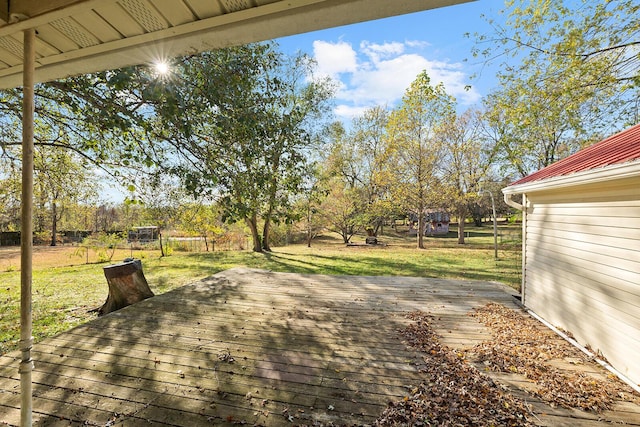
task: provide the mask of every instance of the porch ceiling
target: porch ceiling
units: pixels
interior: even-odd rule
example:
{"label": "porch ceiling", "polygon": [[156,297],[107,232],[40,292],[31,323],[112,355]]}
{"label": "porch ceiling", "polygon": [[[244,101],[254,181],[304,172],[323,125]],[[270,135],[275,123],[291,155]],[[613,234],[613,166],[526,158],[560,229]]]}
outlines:
{"label": "porch ceiling", "polygon": [[195,0],[52,0],[45,2],[38,0],[0,0],[0,89],[22,85],[23,51],[22,29],[36,28],[36,82],[48,81],[73,75],[156,61],[176,56],[269,39],[343,25],[467,2],[472,0]]}

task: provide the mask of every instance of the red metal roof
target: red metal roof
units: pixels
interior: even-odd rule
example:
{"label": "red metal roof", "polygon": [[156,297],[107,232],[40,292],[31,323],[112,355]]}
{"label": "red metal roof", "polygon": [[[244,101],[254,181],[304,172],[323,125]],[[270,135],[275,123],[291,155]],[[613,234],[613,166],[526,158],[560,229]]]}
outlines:
{"label": "red metal roof", "polygon": [[609,137],[570,156],[554,163],[544,168],[510,184],[510,186],[548,179],[554,177],[562,176],[616,164],[624,163],[640,159],[640,123],[621,132]]}

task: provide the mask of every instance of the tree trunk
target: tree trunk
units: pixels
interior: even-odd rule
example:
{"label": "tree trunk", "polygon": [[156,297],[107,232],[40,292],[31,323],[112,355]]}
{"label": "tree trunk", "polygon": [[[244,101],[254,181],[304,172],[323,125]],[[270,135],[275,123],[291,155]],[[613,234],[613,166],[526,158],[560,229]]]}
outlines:
{"label": "tree trunk", "polygon": [[483,220],[482,209],[478,203],[473,203],[472,207],[468,208],[470,209],[473,220],[476,227],[481,227],[482,225]]}
{"label": "tree trunk", "polygon": [[247,217],[245,220],[251,231],[253,242],[253,252],[263,252],[261,239],[257,227],[257,216],[254,214],[251,218]]}
{"label": "tree trunk", "polygon": [[269,213],[265,219],[265,223],[263,228],[262,243],[262,247],[264,251],[271,252],[270,243],[270,218],[271,214]]}
{"label": "tree trunk", "polygon": [[165,253],[163,245],[162,233],[161,233],[160,229],[158,230],[159,244],[161,253],[161,257],[165,257]]}
{"label": "tree trunk", "polygon": [[306,232],[306,239],[307,247],[310,248],[311,246],[311,242],[313,238],[312,227],[311,218],[312,220],[312,213],[309,205],[307,205]]}
{"label": "tree trunk", "polygon": [[52,229],[51,246],[56,246],[57,244],[57,214],[58,216],[57,209],[57,205],[54,201],[52,204]]}
{"label": "tree trunk", "polygon": [[424,215],[422,212],[419,214],[418,221],[418,232],[417,234],[418,238],[418,242],[417,247],[420,249],[424,249],[424,240],[425,224],[425,220]]}
{"label": "tree trunk", "polygon": [[118,264],[104,267],[104,272],[109,288],[109,292],[106,302],[97,311],[100,316],[104,315],[153,296],[155,294],[150,290],[142,269],[142,264],[140,260],[133,260]]}
{"label": "tree trunk", "polygon": [[276,195],[278,187],[279,176],[278,174],[281,157],[283,149],[283,143],[279,140],[277,143],[277,149],[274,153],[272,158],[271,173],[271,180],[269,184],[268,195],[268,209],[264,219],[265,223],[264,223],[262,239],[262,248],[266,251],[271,252],[270,243],[270,226],[273,213],[276,203]]}
{"label": "tree trunk", "polygon": [[347,244],[349,243],[351,237],[349,234],[348,230],[345,228],[343,228],[340,234],[341,234],[344,243]]}
{"label": "tree trunk", "polygon": [[461,208],[459,209],[458,210],[458,244],[460,245],[464,245],[464,221],[467,216],[467,212],[465,208]]}

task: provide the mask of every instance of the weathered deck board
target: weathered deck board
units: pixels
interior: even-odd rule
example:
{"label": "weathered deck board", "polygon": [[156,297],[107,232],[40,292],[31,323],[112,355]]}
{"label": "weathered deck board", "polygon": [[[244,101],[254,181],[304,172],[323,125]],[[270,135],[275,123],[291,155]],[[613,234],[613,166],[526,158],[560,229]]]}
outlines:
{"label": "weathered deck board", "polygon": [[[413,310],[431,312],[444,344],[454,348],[469,348],[490,337],[485,327],[467,315],[472,309],[493,301],[516,308],[512,297],[500,285],[484,282],[416,278],[321,276],[289,274],[234,268],[208,279],[144,301],[37,344],[34,349],[34,425],[42,425],[135,425],[178,426],[222,425],[243,421],[252,424],[273,426],[320,423],[363,425],[373,422],[390,401],[399,400],[426,377],[418,370],[423,365],[422,356],[403,345],[398,330],[408,323],[405,314]],[[619,405],[617,412],[597,415],[551,408],[518,390],[528,385],[520,379],[503,376],[502,381],[533,404],[541,425],[599,425],[599,419],[628,422],[640,413],[635,405]],[[0,356],[0,420],[9,425],[19,424],[19,400],[18,352]]]}

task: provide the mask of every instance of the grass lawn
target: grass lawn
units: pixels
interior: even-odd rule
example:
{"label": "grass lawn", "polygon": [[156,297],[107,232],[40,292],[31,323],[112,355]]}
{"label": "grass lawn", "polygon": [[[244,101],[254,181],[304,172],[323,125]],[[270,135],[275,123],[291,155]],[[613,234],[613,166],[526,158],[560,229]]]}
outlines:
{"label": "grass lawn", "polygon": [[[192,253],[174,251],[170,256],[161,258],[159,252],[154,250],[134,251],[133,256],[142,259],[144,273],[154,293],[159,294],[226,269],[238,266],[267,269],[272,271],[340,275],[409,276],[498,281],[518,289],[520,282],[520,238],[518,225],[500,225],[499,260],[494,260],[492,227],[468,227],[468,236],[466,245],[458,245],[455,232],[446,236],[425,238],[426,250],[415,249],[415,239],[393,233],[379,237],[383,245],[365,246],[363,236],[355,236],[352,240],[357,246],[345,246],[336,236],[330,235],[316,239],[310,249],[303,245],[291,245],[274,249],[272,253],[259,254],[248,251],[225,251]],[[85,258],[77,256],[77,248],[67,247],[36,247],[34,253],[33,284],[33,310],[34,336],[36,341],[48,337],[95,318],[95,314],[88,311],[101,305],[106,299],[108,289],[102,268],[110,263],[87,263]],[[0,248],[0,354],[17,348],[19,336],[20,275],[19,268],[19,248]],[[112,260],[116,263],[133,254],[128,250],[117,250]]]}

